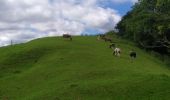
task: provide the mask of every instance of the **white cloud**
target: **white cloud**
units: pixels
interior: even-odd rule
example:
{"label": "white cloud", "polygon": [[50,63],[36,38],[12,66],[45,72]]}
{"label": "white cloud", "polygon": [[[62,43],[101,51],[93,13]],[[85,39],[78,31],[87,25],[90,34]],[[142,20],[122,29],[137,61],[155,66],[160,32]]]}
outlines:
{"label": "white cloud", "polygon": [[[121,17],[116,10],[107,8],[103,8],[98,4],[103,1],[101,0],[0,0],[0,45],[5,45],[10,43],[10,40],[13,40],[18,43],[39,37],[48,36],[54,36],[61,35],[66,32],[67,32],[73,35],[79,35],[86,31],[90,29],[93,30],[93,29],[99,32],[105,32],[114,28],[115,24],[121,19]],[[121,1],[122,0],[112,0],[116,2]]]}

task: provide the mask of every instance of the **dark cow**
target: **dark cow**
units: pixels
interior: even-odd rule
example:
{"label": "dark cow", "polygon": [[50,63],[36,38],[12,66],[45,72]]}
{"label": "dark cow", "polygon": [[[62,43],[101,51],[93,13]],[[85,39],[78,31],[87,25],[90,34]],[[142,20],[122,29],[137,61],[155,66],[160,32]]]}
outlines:
{"label": "dark cow", "polygon": [[132,60],[136,58],[137,56],[136,52],[133,50],[131,51],[130,52],[130,56],[132,59]]}
{"label": "dark cow", "polygon": [[104,34],[100,34],[97,36],[97,40],[103,39],[105,36]]}
{"label": "dark cow", "polygon": [[70,38],[68,39],[72,40],[72,36],[68,34],[63,34],[63,38]]}
{"label": "dark cow", "polygon": [[106,36],[105,34],[102,34],[98,36],[106,42],[109,41],[111,43],[112,43],[112,39],[111,38]]}
{"label": "dark cow", "polygon": [[109,45],[109,48],[115,48],[117,46],[115,45],[117,44],[113,43]]}
{"label": "dark cow", "polygon": [[99,35],[100,39],[102,39],[107,35],[101,34]]}
{"label": "dark cow", "polygon": [[103,39],[106,43],[108,40],[108,42],[112,43],[112,39],[108,37],[104,37]]}

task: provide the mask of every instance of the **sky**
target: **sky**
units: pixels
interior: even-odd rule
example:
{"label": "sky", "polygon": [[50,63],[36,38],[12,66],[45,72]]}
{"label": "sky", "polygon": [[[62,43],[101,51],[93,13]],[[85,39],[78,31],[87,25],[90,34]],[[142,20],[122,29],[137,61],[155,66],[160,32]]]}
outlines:
{"label": "sky", "polygon": [[126,14],[137,0],[0,0],[0,46],[10,45],[11,40],[15,43],[27,42],[27,41],[38,38],[50,36],[60,36],[65,33],[67,33],[73,35],[92,34],[103,33],[114,29],[115,25],[121,20],[122,16]]}

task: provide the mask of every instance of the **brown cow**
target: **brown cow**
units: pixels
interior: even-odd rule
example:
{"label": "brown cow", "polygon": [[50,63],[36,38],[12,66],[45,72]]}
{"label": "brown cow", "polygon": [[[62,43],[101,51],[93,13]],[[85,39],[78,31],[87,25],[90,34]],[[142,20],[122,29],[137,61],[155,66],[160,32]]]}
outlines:
{"label": "brown cow", "polygon": [[63,34],[63,38],[70,38],[68,39],[72,40],[72,36],[68,34]]}
{"label": "brown cow", "polygon": [[111,44],[112,43],[112,39],[104,34],[100,34],[98,37],[98,41],[99,39],[103,39],[106,43],[108,40]]}

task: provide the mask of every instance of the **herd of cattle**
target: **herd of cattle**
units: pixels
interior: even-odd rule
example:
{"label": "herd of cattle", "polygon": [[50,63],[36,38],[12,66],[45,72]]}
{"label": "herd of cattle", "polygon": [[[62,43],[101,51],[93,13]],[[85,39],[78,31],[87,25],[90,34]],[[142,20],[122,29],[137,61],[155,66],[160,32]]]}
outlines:
{"label": "herd of cattle", "polygon": [[[113,49],[113,55],[118,56],[119,57],[121,53],[121,49],[120,48],[116,46],[116,43],[112,41],[112,38],[105,36],[107,35],[101,34],[103,35],[98,35],[97,40],[100,40],[101,39],[105,41],[105,42],[109,41],[111,44],[110,43],[109,48]],[[133,59],[135,59],[137,55],[136,52],[132,49],[130,52],[129,56]]]}
{"label": "herd of cattle", "polygon": [[[112,38],[107,36],[103,34],[101,34],[97,36],[97,40],[104,40],[106,42],[110,42],[111,44],[110,43],[109,48],[113,49],[113,55],[120,57],[121,51],[121,49],[120,48],[116,46],[116,44],[112,39]],[[129,54],[129,56],[130,56],[132,60],[136,58],[137,55],[135,51],[132,49]],[[71,42],[72,40],[72,36],[68,34],[63,34],[63,38],[66,38],[70,40]]]}

